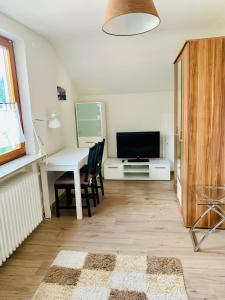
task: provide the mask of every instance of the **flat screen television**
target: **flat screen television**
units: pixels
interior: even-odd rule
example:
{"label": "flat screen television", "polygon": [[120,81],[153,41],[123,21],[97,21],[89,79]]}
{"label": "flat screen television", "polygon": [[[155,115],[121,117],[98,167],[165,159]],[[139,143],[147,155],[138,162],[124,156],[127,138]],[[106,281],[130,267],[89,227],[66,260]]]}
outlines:
{"label": "flat screen television", "polygon": [[118,158],[130,158],[134,159],[147,158],[159,158],[160,156],[160,132],[118,132],[117,135],[117,154]]}

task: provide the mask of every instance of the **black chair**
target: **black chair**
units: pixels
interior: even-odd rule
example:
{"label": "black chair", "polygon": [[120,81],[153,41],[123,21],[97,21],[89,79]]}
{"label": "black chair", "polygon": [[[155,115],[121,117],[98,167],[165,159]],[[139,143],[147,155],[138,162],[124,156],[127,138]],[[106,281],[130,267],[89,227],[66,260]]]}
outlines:
{"label": "black chair", "polygon": [[[98,147],[97,151],[95,168],[93,170],[93,179],[96,195],[98,205],[100,202],[99,194],[98,189],[101,188],[102,194],[104,197],[104,189],[102,171],[102,160],[104,151],[105,139],[103,139],[103,141],[98,143]],[[86,165],[81,169],[81,173],[85,173],[87,168],[87,165]],[[98,181],[97,179],[99,176],[100,185],[98,185]]]}
{"label": "black chair", "polygon": [[[94,206],[96,206],[95,189],[94,171],[96,168],[97,156],[99,147],[97,143],[96,145],[91,148],[90,148],[89,152],[88,161],[85,172],[81,172],[80,177],[81,189],[84,190],[84,195],[82,195],[86,200],[86,205],[88,205],[83,207],[83,208],[87,208],[88,212],[88,216],[90,217],[92,216],[90,202],[90,198],[92,197],[93,198]],[[55,182],[54,187],[55,191],[56,209],[56,216],[60,218],[60,209],[68,209],[75,208],[75,206],[72,206],[72,202],[71,200],[72,196],[71,194],[71,190],[75,188],[74,185],[74,179],[73,172],[67,172],[63,175]],[[59,199],[58,190],[60,190],[61,189],[65,189],[66,191],[67,202],[67,206],[60,206],[59,203]],[[91,188],[91,194],[89,194],[89,188]]]}
{"label": "black chair", "polygon": [[104,188],[102,172],[102,162],[104,150],[105,140],[104,138],[103,141],[98,143],[98,147],[99,147],[97,155],[96,173],[96,177],[99,176],[100,186],[97,187],[100,188],[101,188],[102,194],[104,197]]}

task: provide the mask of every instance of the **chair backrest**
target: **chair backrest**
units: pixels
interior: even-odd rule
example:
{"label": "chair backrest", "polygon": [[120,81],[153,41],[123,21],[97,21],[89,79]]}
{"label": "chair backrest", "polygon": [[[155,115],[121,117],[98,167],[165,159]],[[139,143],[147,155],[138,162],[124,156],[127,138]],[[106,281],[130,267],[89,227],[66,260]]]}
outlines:
{"label": "chair backrest", "polygon": [[97,156],[96,160],[97,158],[96,169],[97,167],[96,171],[98,172],[102,165],[102,160],[104,151],[105,139],[103,139],[101,143],[100,141],[98,144],[98,151]]}
{"label": "chair backrest", "polygon": [[97,158],[98,150],[98,144],[95,144],[94,146],[89,149],[89,153],[88,158],[87,167],[85,176],[85,180],[87,181],[89,176],[90,175],[94,174],[96,167]]}

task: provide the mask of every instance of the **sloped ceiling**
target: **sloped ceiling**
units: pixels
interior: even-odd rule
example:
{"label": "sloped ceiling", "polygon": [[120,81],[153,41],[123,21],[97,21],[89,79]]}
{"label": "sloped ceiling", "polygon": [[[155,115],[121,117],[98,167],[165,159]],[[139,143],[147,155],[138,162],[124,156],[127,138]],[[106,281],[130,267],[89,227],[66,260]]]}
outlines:
{"label": "sloped ceiling", "polygon": [[173,61],[186,39],[215,36],[225,33],[225,0],[154,0],[162,21],[161,26],[151,32],[142,35],[130,37],[120,37],[108,36],[101,31],[106,0],[57,0],[51,1],[41,0],[37,1],[27,0],[0,0],[0,11],[15,19],[50,40],[62,58],[70,73],[79,94],[99,94],[134,93],[169,90],[173,90]]}

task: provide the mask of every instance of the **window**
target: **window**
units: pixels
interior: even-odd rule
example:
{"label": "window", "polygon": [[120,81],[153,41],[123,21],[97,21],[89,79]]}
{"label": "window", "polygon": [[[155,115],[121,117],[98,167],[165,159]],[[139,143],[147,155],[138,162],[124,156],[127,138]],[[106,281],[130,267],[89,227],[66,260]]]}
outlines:
{"label": "window", "polygon": [[0,37],[0,165],[10,161],[19,157],[25,155],[25,139],[23,134],[21,112],[18,87],[14,54],[12,41],[2,37]]}

